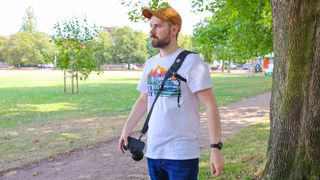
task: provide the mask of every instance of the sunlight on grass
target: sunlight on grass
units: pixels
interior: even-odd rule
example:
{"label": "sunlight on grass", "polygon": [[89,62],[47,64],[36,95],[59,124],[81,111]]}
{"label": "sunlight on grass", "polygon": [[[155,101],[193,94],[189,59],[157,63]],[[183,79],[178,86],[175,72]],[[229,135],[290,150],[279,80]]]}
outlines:
{"label": "sunlight on grass", "polygon": [[66,140],[73,139],[80,139],[81,137],[81,135],[77,134],[65,133],[60,134],[62,135],[62,138],[63,136]]}
{"label": "sunlight on grass", "polygon": [[74,110],[78,108],[79,108],[77,104],[67,103],[52,103],[48,104],[48,103],[46,104],[31,104],[17,105],[19,108],[19,106],[26,110],[27,111],[44,112],[49,112],[65,110]]}

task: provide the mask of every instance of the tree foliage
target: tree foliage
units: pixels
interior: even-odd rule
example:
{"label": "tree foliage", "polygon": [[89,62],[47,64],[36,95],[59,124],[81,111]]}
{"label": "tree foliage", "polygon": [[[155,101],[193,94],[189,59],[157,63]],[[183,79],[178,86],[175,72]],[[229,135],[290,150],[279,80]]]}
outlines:
{"label": "tree foliage", "polygon": [[136,1],[120,0],[121,4],[125,6],[131,7],[132,10],[128,12],[128,16],[130,20],[134,22],[138,22],[140,20],[145,19],[142,17],[141,10],[146,8],[151,9],[155,9],[169,6],[169,4],[167,1],[159,0],[152,0]]}
{"label": "tree foliage", "polygon": [[53,60],[53,49],[50,43],[50,39],[49,35],[41,32],[34,32],[30,33],[26,32],[18,32],[18,33],[11,35],[7,44],[5,60],[8,64],[18,67],[25,65],[35,65],[47,63]]}
{"label": "tree foliage", "polygon": [[[213,13],[212,17],[207,18],[200,23],[198,25],[194,32],[194,36],[193,41],[195,45],[209,47],[212,51],[217,59],[222,60],[233,60],[235,61],[264,55],[272,51],[272,36],[270,3],[266,0],[259,0],[255,1],[245,0],[238,1],[234,0],[219,0],[207,4],[204,8],[212,11]],[[207,51],[206,49],[201,51]]]}
{"label": "tree foliage", "polygon": [[26,10],[26,13],[24,17],[23,18],[23,23],[21,28],[21,32],[30,32],[28,33],[34,32],[36,31],[37,25],[36,18],[32,7],[29,6]]}
{"label": "tree foliage", "polygon": [[145,34],[141,32],[134,31],[134,30],[128,27],[123,27],[121,28],[117,28],[112,34],[112,45],[110,48],[110,55],[111,53],[113,63],[129,63],[127,64],[136,63],[142,63],[146,60],[148,56],[147,45],[147,38]]}
{"label": "tree foliage", "polygon": [[64,21],[56,24],[54,26],[55,33],[52,37],[52,41],[55,45],[58,52],[57,59],[57,67],[63,70],[67,70],[75,72],[79,72],[85,80],[91,72],[95,71],[99,72],[100,65],[101,63],[95,58],[94,54],[99,48],[95,42],[98,32],[97,27],[90,27],[87,22],[85,17],[81,22],[78,18],[74,17],[69,20]]}
{"label": "tree foliage", "polygon": [[0,35],[0,61],[4,61],[6,58],[8,50],[8,45],[9,39],[7,37],[3,36]]}
{"label": "tree foliage", "polygon": [[110,33],[103,30],[99,30],[98,35],[96,41],[96,46],[100,48],[99,49],[95,54],[95,58],[102,63],[111,63],[112,61],[112,57],[110,49],[111,45],[112,47],[111,35]]}
{"label": "tree foliage", "polygon": [[182,48],[191,50],[192,48],[191,36],[189,35],[185,35],[181,32],[180,31],[178,38],[178,42],[179,46],[183,47]]}

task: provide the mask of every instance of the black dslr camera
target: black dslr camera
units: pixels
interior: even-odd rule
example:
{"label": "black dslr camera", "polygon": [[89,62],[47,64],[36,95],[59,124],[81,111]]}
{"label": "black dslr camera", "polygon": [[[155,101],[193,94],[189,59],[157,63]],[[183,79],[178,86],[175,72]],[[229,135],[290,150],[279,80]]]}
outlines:
{"label": "black dslr camera", "polygon": [[145,146],[145,143],[139,139],[135,139],[135,138],[129,136],[128,139],[128,145],[123,147],[125,150],[129,150],[132,155],[133,160],[138,161],[139,161],[143,158],[144,154],[143,155],[143,150]]}

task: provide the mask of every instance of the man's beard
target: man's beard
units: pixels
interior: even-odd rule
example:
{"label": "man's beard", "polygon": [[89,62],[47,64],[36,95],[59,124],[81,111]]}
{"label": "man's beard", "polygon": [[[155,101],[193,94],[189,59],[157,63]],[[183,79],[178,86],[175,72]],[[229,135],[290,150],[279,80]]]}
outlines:
{"label": "man's beard", "polygon": [[165,38],[161,39],[159,39],[159,38],[155,36],[152,36],[150,37],[155,39],[154,40],[150,39],[150,44],[151,42],[152,47],[156,48],[160,48],[160,49],[165,47],[169,45],[171,41],[171,39],[170,34],[171,36],[170,30],[168,34]]}

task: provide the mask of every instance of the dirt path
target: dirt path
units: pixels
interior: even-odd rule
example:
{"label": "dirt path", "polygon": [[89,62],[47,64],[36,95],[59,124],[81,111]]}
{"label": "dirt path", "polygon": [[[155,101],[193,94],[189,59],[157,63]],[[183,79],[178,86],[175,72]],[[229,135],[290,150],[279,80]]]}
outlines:
{"label": "dirt path", "polygon": [[[8,172],[0,176],[0,180],[66,180],[122,180],[135,179],[140,180],[145,179],[149,179],[146,164],[146,158],[139,162],[134,162],[131,158],[129,153],[123,156],[118,152],[117,145],[118,137],[110,141],[100,144],[90,149],[86,149],[80,150],[48,160],[19,169]],[[240,128],[256,122],[267,116],[269,112],[270,92],[267,92],[260,95],[243,100],[220,108],[220,111],[222,123],[222,139],[225,139],[238,132]],[[201,123],[200,140],[201,150],[203,151],[208,149],[209,141],[205,118],[202,118]]]}

